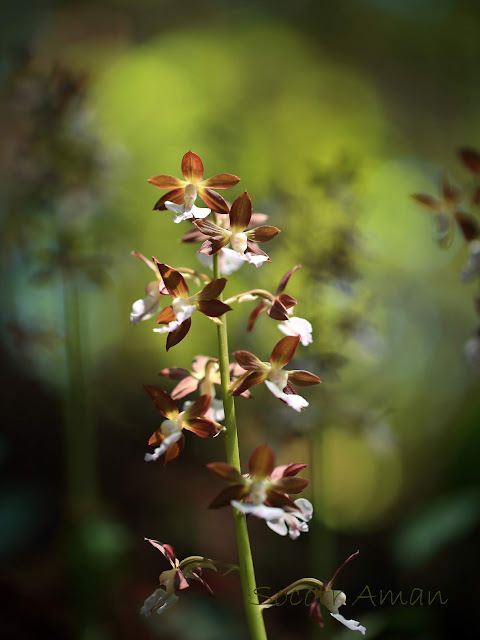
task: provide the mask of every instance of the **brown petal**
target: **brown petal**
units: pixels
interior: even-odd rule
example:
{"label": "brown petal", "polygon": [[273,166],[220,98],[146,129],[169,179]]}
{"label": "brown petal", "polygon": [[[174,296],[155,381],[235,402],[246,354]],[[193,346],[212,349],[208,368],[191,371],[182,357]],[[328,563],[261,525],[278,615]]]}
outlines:
{"label": "brown petal", "polygon": [[182,243],[192,243],[203,242],[204,238],[204,234],[202,234],[200,230],[194,225],[189,231],[185,233],[181,240]]}
{"label": "brown petal", "polygon": [[308,466],[307,464],[303,463],[291,463],[293,464],[286,465],[286,466],[283,471],[282,476],[283,477],[290,477],[294,476],[300,472],[302,470]]}
{"label": "brown petal", "polygon": [[183,417],[187,420],[193,419],[200,416],[203,416],[209,408],[211,400],[211,396],[207,394],[201,396],[186,410]]}
{"label": "brown petal", "polygon": [[229,209],[228,205],[222,196],[217,193],[211,189],[204,187],[198,187],[198,194],[205,203],[212,211],[223,214],[229,214]]}
{"label": "brown petal", "polygon": [[275,481],[274,485],[275,489],[281,492],[289,494],[296,494],[300,493],[310,484],[308,480],[302,478],[292,477],[285,477]]}
{"label": "brown petal", "polygon": [[184,428],[195,433],[198,437],[205,438],[214,436],[218,431],[216,424],[212,421],[205,418],[198,418],[194,420],[189,420],[186,424],[185,422]]}
{"label": "brown petal", "polygon": [[216,299],[223,291],[227,282],[227,278],[221,278],[210,281],[197,295],[197,300],[209,300]]}
{"label": "brown petal", "polygon": [[166,210],[165,202],[170,201],[176,204],[180,204],[184,202],[185,194],[185,189],[182,187],[170,191],[163,195],[156,203],[153,210]]}
{"label": "brown petal", "polygon": [[470,171],[475,174],[480,174],[480,153],[476,150],[472,148],[463,148],[459,150],[459,155],[461,160],[466,168]]}
{"label": "brown petal", "polygon": [[171,267],[163,263],[159,263],[154,257],[154,260],[162,276],[165,286],[172,297],[177,298],[187,299],[189,295],[189,288],[183,276],[177,271]]}
{"label": "brown petal", "polygon": [[303,370],[293,370],[288,372],[288,378],[289,382],[295,385],[300,386],[309,386],[321,383],[321,381],[319,377],[307,371]]}
{"label": "brown petal", "polygon": [[423,194],[413,194],[411,197],[419,203],[424,206],[434,211],[438,211],[441,207],[441,203],[433,197]]}
{"label": "brown petal", "polygon": [[227,236],[222,238],[211,238],[205,241],[198,252],[204,254],[208,255],[212,255],[219,252],[223,247],[227,245],[229,240]]}
{"label": "brown petal", "polygon": [[188,376],[179,382],[172,391],[171,394],[172,398],[176,401],[194,392],[198,387],[198,382],[194,377]]}
{"label": "brown petal", "polygon": [[218,174],[202,182],[202,186],[205,187],[215,189],[228,189],[236,185],[241,179],[233,174],[224,173]]}
{"label": "brown petal", "polygon": [[235,199],[230,210],[230,228],[233,233],[243,232],[249,225],[252,213],[252,203],[247,191],[246,191]]}
{"label": "brown petal", "polygon": [[191,151],[189,151],[183,156],[181,165],[182,173],[187,181],[194,184],[202,180],[203,176],[204,170],[203,164],[199,156]]}
{"label": "brown petal", "polygon": [[248,389],[262,382],[267,378],[268,372],[260,371],[251,371],[231,393],[232,396],[239,396]]}
{"label": "brown petal", "polygon": [[273,489],[268,489],[267,492],[268,503],[272,506],[282,508],[287,512],[298,511],[298,509],[294,502],[284,493],[278,492]]}
{"label": "brown petal", "polygon": [[187,318],[177,329],[167,334],[166,349],[167,351],[172,347],[181,342],[188,333],[190,329],[191,325],[191,318]]}
{"label": "brown petal", "polygon": [[277,296],[282,293],[285,289],[287,285],[292,274],[297,270],[303,267],[299,264],[293,267],[287,272],[285,273],[281,279],[276,292]]}
{"label": "brown petal", "polygon": [[208,508],[211,509],[221,508],[230,504],[231,500],[239,500],[247,495],[248,495],[248,490],[243,481],[242,483],[231,485],[222,490],[214,499],[209,505]]}
{"label": "brown petal", "polygon": [[281,231],[277,227],[264,225],[266,226],[261,226],[248,231],[247,232],[247,236],[250,241],[261,242],[266,242],[270,240],[276,236]]}
{"label": "brown petal", "polygon": [[233,355],[237,362],[243,369],[247,370],[264,370],[266,367],[264,363],[255,355],[245,350],[233,351]]}
{"label": "brown petal", "polygon": [[220,462],[206,464],[206,466],[208,469],[224,480],[229,483],[238,484],[243,482],[243,478],[240,472],[232,466],[226,463]]}
{"label": "brown petal", "polygon": [[279,341],[275,346],[272,352],[270,360],[273,368],[280,369],[290,362],[294,355],[300,341],[300,336],[287,336]]}
{"label": "brown petal", "polygon": [[219,300],[213,299],[211,300],[200,300],[197,304],[197,309],[202,313],[207,316],[212,317],[219,317],[232,309],[230,306]]}
{"label": "brown petal", "polygon": [[297,304],[297,300],[292,296],[288,295],[290,294],[280,293],[282,294],[278,295],[278,300],[288,309],[293,307]]}
{"label": "brown petal", "polygon": [[180,455],[184,448],[185,438],[183,434],[182,434],[181,438],[170,446],[165,453],[163,457],[164,466],[165,465],[174,460]]}
{"label": "brown petal", "polygon": [[165,417],[169,419],[175,419],[179,413],[175,403],[169,394],[164,391],[160,388],[152,385],[142,385],[150,397],[158,411]]}
{"label": "brown petal", "polygon": [[151,261],[146,258],[142,253],[134,251],[131,251],[131,255],[140,259],[141,260],[154,272],[157,277],[158,275],[158,270],[155,264]]}
{"label": "brown petal", "polygon": [[443,197],[445,201],[451,203],[455,203],[457,202],[462,198],[460,190],[452,185],[448,179],[446,175],[443,176],[442,191]]}
{"label": "brown petal", "polygon": [[267,310],[267,314],[272,318],[280,321],[284,321],[289,319],[289,315],[285,306],[276,298],[274,304]]}
{"label": "brown petal", "polygon": [[176,177],[169,175],[159,175],[148,178],[148,182],[158,188],[171,190],[185,187],[185,182]]}
{"label": "brown petal", "polygon": [[268,307],[267,303],[261,302],[253,309],[249,317],[249,320],[247,330],[251,333],[254,329],[254,325],[257,319]]}
{"label": "brown petal", "polygon": [[247,240],[247,250],[254,255],[262,255],[267,257],[269,262],[271,262],[271,261],[267,254],[259,248],[260,247],[256,244]]}
{"label": "brown petal", "polygon": [[157,324],[167,324],[170,322],[175,320],[176,318],[175,314],[174,314],[172,306],[171,305],[166,307],[161,311],[156,320]]}
{"label": "brown petal", "polygon": [[248,464],[249,468],[249,474],[253,479],[258,478],[265,478],[270,476],[274,468],[275,457],[273,452],[269,445],[265,443],[256,447],[250,456]]}
{"label": "brown petal", "polygon": [[147,541],[164,555],[166,559],[168,559],[174,566],[176,559],[176,555],[174,550],[172,546],[168,544],[163,544],[155,540],[144,538],[145,541]]}
{"label": "brown petal", "polygon": [[159,371],[157,375],[170,379],[175,380],[182,380],[187,377],[190,377],[190,373],[186,369],[180,368],[166,368]]}
{"label": "brown petal", "polygon": [[471,215],[461,212],[455,212],[455,219],[459,226],[466,241],[469,242],[474,239],[479,237],[480,233],[480,229],[478,224],[476,220]]}
{"label": "brown petal", "polygon": [[197,219],[192,222],[205,236],[209,236],[215,238],[228,236],[228,234],[225,230],[209,220],[203,219]]}
{"label": "brown petal", "polygon": [[189,587],[189,584],[186,579],[184,575],[180,569],[177,569],[175,573],[174,580],[174,589],[177,590],[181,590],[185,589]]}
{"label": "brown petal", "polygon": [[161,431],[160,427],[151,435],[148,441],[148,445],[151,446],[155,447],[159,446],[165,437]]}

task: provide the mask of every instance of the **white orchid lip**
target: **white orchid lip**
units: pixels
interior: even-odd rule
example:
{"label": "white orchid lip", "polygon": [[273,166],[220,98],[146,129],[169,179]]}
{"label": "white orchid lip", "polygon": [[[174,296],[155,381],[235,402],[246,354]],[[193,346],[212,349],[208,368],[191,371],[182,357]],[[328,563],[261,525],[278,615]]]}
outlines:
{"label": "white orchid lip", "polygon": [[197,190],[195,185],[189,182],[185,188],[185,196],[184,200],[185,204],[185,208],[188,212],[193,207],[197,196]]}
{"label": "white orchid lip", "polygon": [[148,294],[145,298],[135,301],[132,306],[132,310],[130,314],[130,324],[136,324],[141,321],[149,319],[154,316],[158,309],[159,303],[160,293]]}
{"label": "white orchid lip", "polygon": [[164,436],[169,436],[176,433],[180,431],[181,432],[183,428],[181,423],[180,416],[174,420],[168,419],[164,421],[161,425],[161,431]]}
{"label": "white orchid lip", "polygon": [[282,400],[289,406],[298,412],[307,407],[309,404],[307,400],[301,396],[297,394],[288,394],[278,388],[277,384],[276,384],[267,379],[265,380],[265,384],[272,394],[278,398]]}
{"label": "white orchid lip", "polygon": [[281,332],[288,336],[300,336],[300,340],[303,346],[307,346],[312,343],[312,326],[309,321],[303,318],[293,316],[277,325]]}
{"label": "white orchid lip", "polygon": [[251,499],[253,504],[257,506],[265,502],[267,497],[265,481],[264,480],[260,481],[253,481],[251,485],[250,494]]}
{"label": "white orchid lip", "polygon": [[182,322],[192,316],[196,308],[195,305],[191,305],[188,300],[181,298],[174,298],[172,304],[172,308],[175,315],[178,321]]}
{"label": "white orchid lip", "polygon": [[277,370],[273,369],[268,375],[268,380],[276,386],[280,391],[284,390],[287,384],[288,380],[288,372],[284,370]]}
{"label": "white orchid lip", "polygon": [[230,241],[233,250],[240,254],[244,254],[247,248],[247,241],[248,239],[246,233],[242,232],[238,232],[240,233],[232,234]]}

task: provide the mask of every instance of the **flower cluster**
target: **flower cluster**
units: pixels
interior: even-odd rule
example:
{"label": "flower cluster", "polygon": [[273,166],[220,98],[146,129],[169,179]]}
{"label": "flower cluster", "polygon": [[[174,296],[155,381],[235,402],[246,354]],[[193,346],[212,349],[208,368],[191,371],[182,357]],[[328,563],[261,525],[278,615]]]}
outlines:
{"label": "flower cluster", "polygon": [[[311,386],[321,382],[317,375],[301,369],[285,370],[301,342],[305,347],[312,342],[312,328],[308,320],[291,315],[298,300],[285,292],[290,276],[302,266],[296,264],[282,277],[274,294],[257,288],[222,300],[228,280],[220,274],[229,274],[246,263],[259,267],[272,260],[258,245],[273,239],[281,230],[265,223],[266,215],[253,213],[252,201],[246,190],[230,204],[215,191],[234,187],[240,179],[235,175],[224,173],[205,180],[203,164],[199,156],[190,151],[181,159],[183,179],[163,174],[148,179],[154,186],[167,191],[155,205],[154,210],[169,210],[175,213],[174,222],[190,224],[190,229],[182,238],[184,242],[202,243],[197,254],[213,269],[213,277],[186,267],[174,268],[154,257],[150,260],[138,252],[131,252],[150,268],[156,277],[146,285],[146,296],[134,302],[130,316],[131,323],[136,324],[156,316],[156,333],[167,334],[166,351],[182,341],[190,331],[193,316],[198,310],[217,325],[219,340],[219,357],[200,355],[194,358],[191,368],[175,367],[161,369],[159,376],[177,382],[170,394],[157,386],[145,385],[145,389],[164,420],[148,441],[154,452],[144,455],[147,462],[163,458],[164,465],[177,458],[184,447],[184,429],[202,438],[214,437],[225,431],[238,450],[233,398],[239,396],[250,397],[250,388],[263,382],[274,396],[296,411],[304,410],[309,403],[295,391],[294,386]],[[308,486],[309,481],[296,476],[307,466],[301,462],[275,467],[274,453],[267,443],[255,448],[249,459],[247,474],[242,475],[236,454],[228,447],[227,462],[212,462],[206,466],[228,484],[209,505],[212,509],[231,505],[236,512],[235,523],[246,514],[263,519],[274,533],[295,539],[307,530],[314,511],[312,505],[306,498],[292,499]],[[279,323],[279,328],[285,335],[273,348],[268,363],[246,350],[233,351],[234,362],[230,362],[226,335],[225,314],[232,309],[231,302],[258,301],[248,320],[248,331],[253,331],[255,323],[263,312]],[[201,568],[233,567],[197,556],[179,562],[171,546],[148,539],[170,561],[171,569],[160,574],[160,587],[145,602],[141,613],[163,612],[178,600],[177,592],[187,588],[192,580],[197,580],[209,589],[201,577]],[[196,207],[197,196],[202,199],[206,207]],[[322,593],[323,603],[328,596],[330,585]],[[198,288],[191,293],[187,278]],[[242,580],[252,580],[243,569]],[[186,400],[189,395],[199,393],[198,398]],[[221,399],[216,389],[220,384],[222,389]],[[183,400],[182,411],[176,404]],[[169,304],[161,305],[162,299],[167,299]],[[240,553],[240,565],[246,561]],[[249,590],[254,584],[246,583]]]}

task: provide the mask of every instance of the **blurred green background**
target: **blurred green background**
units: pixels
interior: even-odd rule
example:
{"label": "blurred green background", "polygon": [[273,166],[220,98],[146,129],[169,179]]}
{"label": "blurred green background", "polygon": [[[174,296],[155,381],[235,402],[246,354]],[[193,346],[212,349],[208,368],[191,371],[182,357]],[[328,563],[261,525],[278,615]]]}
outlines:
{"label": "blurred green background", "polygon": [[[316,506],[309,533],[294,542],[274,535],[260,520],[249,523],[258,583],[276,590],[305,575],[328,580],[345,557],[359,548],[360,554],[335,585],[348,593],[344,616],[362,621],[370,638],[449,638],[470,633],[478,590],[478,536],[480,516],[478,372],[464,360],[464,343],[475,333],[474,287],[458,280],[468,250],[459,233],[447,252],[434,244],[429,215],[408,197],[413,192],[437,193],[443,170],[461,185],[472,181],[455,156],[459,145],[479,146],[480,5],[472,0],[371,0],[244,2],[201,0],[177,4],[160,1],[24,2],[2,4],[1,209],[2,305],[1,309],[2,407],[0,522],[2,638],[164,639],[247,639],[237,575],[210,578],[217,600],[192,587],[166,615],[140,619],[139,608],[167,566],[162,556],[143,541],[143,535],[173,544],[180,558],[197,553],[228,562],[236,561],[230,512],[204,509],[220,487],[203,465],[224,458],[223,438],[207,441],[188,436],[184,454],[168,467],[143,462],[147,441],[160,422],[140,384],[164,384],[156,373],[166,366],[188,367],[195,354],[216,355],[216,331],[209,320],[197,317],[186,340],[166,354],[163,336],[153,334],[154,321],[129,325],[131,303],[142,296],[151,273],[129,254],[133,249],[175,266],[200,267],[193,245],[179,244],[188,224],[172,225],[170,213],[151,211],[161,193],[145,181],[160,172],[179,176],[181,156],[190,148],[203,158],[207,177],[223,171],[240,175],[242,182],[225,196],[232,199],[247,188],[257,210],[283,231],[267,248],[273,262],[258,269],[246,264],[228,283],[227,296],[253,286],[274,290],[283,272],[301,262],[287,289],[299,302],[295,313],[312,321],[314,344],[299,348],[294,365],[320,374],[324,384],[304,392],[311,406],[299,416],[258,386],[253,400],[237,402],[243,460],[255,445],[267,440],[276,451],[278,464],[305,460],[312,483],[305,494]],[[281,335],[274,321],[262,315],[253,334],[245,333],[251,302],[229,314],[230,349],[249,349],[265,360]],[[265,613],[269,636],[277,639],[349,636],[332,620],[323,631],[312,628],[305,608],[285,606]],[[376,596],[380,590],[441,592],[447,604],[376,606],[364,599],[351,606],[367,584]]]}

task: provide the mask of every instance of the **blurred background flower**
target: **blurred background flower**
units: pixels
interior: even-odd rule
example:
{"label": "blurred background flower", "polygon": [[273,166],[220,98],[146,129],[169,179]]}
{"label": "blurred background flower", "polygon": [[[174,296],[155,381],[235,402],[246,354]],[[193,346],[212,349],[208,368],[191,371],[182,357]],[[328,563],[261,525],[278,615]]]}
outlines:
{"label": "blurred background flower", "polygon": [[[307,460],[311,484],[304,495],[315,505],[308,532],[294,542],[271,533],[261,522],[250,522],[258,583],[275,590],[305,575],[328,576],[355,548],[362,550],[354,568],[336,586],[349,594],[349,606],[363,589],[440,589],[448,605],[375,607],[364,600],[348,610],[367,627],[369,638],[443,638],[470,633],[468,618],[452,614],[478,593],[479,468],[478,379],[462,353],[479,320],[459,275],[469,256],[459,233],[444,253],[433,243],[429,218],[408,196],[412,193],[435,193],[445,170],[455,183],[467,175],[454,156],[458,146],[479,148],[478,83],[480,8],[474,0],[340,0],[336,3],[188,0],[180,7],[168,2],[109,0],[98,2],[5,2],[0,28],[3,39],[0,176],[2,289],[1,330],[3,413],[0,459],[2,478],[0,497],[3,634],[12,639],[40,636],[83,639],[180,638],[187,640],[246,639],[237,576],[212,576],[209,585],[222,596],[214,600],[193,585],[173,610],[145,620],[138,613],[163,567],[145,548],[144,536],[173,543],[181,558],[199,552],[225,562],[235,562],[231,515],[205,509],[216,487],[204,464],[224,458],[222,436],[206,443],[194,439],[181,458],[164,468],[144,463],[145,442],[157,417],[140,384],[159,384],[158,370],[188,366],[197,353],[216,358],[216,330],[206,317],[167,355],[162,337],[151,333],[153,320],[129,325],[131,306],[145,284],[145,273],[129,255],[132,249],[171,265],[198,268],[197,245],[179,243],[190,223],[172,224],[170,213],[152,211],[151,175],[177,173],[181,158],[190,148],[202,157],[207,176],[229,171],[242,179],[227,195],[230,203],[247,188],[255,208],[283,231],[268,248],[272,262],[257,270],[248,264],[230,277],[225,296],[260,286],[272,292],[292,265],[303,264],[287,290],[298,302],[294,313],[312,323],[313,344],[297,350],[295,367],[318,373],[323,382],[308,394],[310,406],[300,415],[275,400],[263,386],[254,388],[254,398],[237,402],[243,460],[262,438],[274,448],[278,464]],[[229,316],[230,349],[247,349],[265,359],[282,334],[264,313],[252,333],[245,332],[251,309],[239,304]],[[342,637],[340,627],[328,619],[320,632],[293,606],[271,611],[266,624],[273,638]]]}

